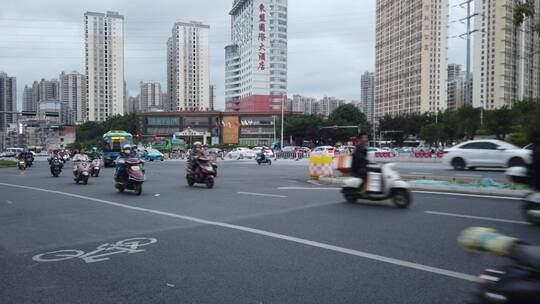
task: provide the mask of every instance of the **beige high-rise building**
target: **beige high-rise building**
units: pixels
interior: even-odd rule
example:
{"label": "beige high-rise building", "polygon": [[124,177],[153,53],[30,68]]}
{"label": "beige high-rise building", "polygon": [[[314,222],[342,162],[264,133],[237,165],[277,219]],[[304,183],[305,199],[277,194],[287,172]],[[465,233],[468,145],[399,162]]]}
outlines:
{"label": "beige high-rise building", "polygon": [[[493,109],[511,105],[517,100],[529,97],[540,98],[540,52],[540,39],[537,34],[531,44],[531,22],[527,21],[518,29],[513,23],[513,13],[517,0],[484,0],[475,2],[475,13],[478,15],[475,20],[475,29],[479,31],[474,34],[474,65],[473,106],[488,109]],[[536,12],[540,11],[540,0],[535,0]],[[538,14],[533,24],[537,24],[540,20]]]}
{"label": "beige high-rise building", "polygon": [[377,0],[376,27],[376,58],[374,118],[376,122],[385,115],[396,115],[404,113],[418,113],[433,112],[446,109],[447,105],[447,63],[448,45],[447,41],[449,4],[448,0],[412,0],[406,1],[384,0]]}
{"label": "beige high-rise building", "polygon": [[140,81],[140,89],[139,100],[142,113],[145,112],[158,109],[162,109],[163,104],[162,101],[162,97],[161,86],[159,82],[153,81],[146,82]]}
{"label": "beige high-rise building", "polygon": [[178,22],[174,24],[171,37],[167,40],[167,58],[168,94],[170,98],[168,110],[179,111],[183,110],[196,111],[208,110],[210,107],[209,101],[210,73],[209,36],[210,27],[199,22],[192,21],[188,23],[182,22]]}
{"label": "beige high-rise building", "polygon": [[63,72],[59,75],[60,83],[60,101],[67,103],[71,109],[74,115],[74,120],[77,122],[83,122],[87,121],[87,112],[88,106],[86,98],[87,94],[86,83],[87,85],[86,76],[80,73],[74,71],[67,74]]}
{"label": "beige high-rise building", "polygon": [[93,121],[105,121],[109,116],[126,113],[125,105],[126,101],[125,95],[124,70],[124,17],[115,12],[100,13],[88,12],[85,15],[85,46],[88,111],[88,120]]}

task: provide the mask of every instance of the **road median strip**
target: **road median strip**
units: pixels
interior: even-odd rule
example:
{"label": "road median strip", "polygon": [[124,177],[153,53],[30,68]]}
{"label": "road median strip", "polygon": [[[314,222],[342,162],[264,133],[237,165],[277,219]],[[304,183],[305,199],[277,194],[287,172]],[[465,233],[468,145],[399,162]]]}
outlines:
{"label": "road median strip", "polygon": [[[457,186],[435,185],[418,184],[410,183],[411,191],[423,191],[437,193],[457,194],[474,195],[481,197],[486,196],[490,196],[502,198],[519,199],[524,197],[531,191],[523,190],[517,190],[503,189],[484,187]],[[317,182],[318,185],[331,185],[340,187],[343,186],[344,177],[337,178],[335,177],[320,177]]]}

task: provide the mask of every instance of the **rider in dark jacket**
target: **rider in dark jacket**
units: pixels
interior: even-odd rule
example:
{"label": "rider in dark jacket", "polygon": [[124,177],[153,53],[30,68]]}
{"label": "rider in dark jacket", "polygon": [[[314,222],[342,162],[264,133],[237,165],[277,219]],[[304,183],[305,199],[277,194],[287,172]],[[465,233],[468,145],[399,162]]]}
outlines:
{"label": "rider in dark jacket", "polygon": [[123,146],[122,150],[116,160],[116,175],[120,180],[124,181],[128,179],[128,175],[125,163],[120,161],[122,158],[125,162],[125,159],[132,157],[132,153],[133,153],[130,145],[127,144]]}
{"label": "rider in dark jacket", "polygon": [[367,152],[368,138],[367,134],[363,133],[359,136],[357,144],[352,156],[352,173],[354,177],[362,178],[362,188],[366,181],[367,177],[367,164],[368,166]]}

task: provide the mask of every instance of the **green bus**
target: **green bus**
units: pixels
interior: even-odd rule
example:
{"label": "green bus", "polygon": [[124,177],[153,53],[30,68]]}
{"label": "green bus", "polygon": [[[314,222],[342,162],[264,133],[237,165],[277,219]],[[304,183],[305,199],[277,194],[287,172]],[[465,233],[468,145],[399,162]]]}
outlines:
{"label": "green bus", "polygon": [[107,167],[114,166],[114,161],[119,155],[122,150],[122,147],[127,144],[133,145],[133,137],[130,133],[123,131],[118,130],[110,131],[103,135],[102,146],[101,146],[103,153],[104,162],[104,166]]}

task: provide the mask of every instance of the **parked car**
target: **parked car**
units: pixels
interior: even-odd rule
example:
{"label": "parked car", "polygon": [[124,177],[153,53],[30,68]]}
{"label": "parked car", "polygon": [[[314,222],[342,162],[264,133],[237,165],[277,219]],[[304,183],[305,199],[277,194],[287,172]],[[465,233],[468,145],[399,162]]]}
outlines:
{"label": "parked car", "polygon": [[[265,152],[264,152],[267,157],[274,157],[274,155],[273,151],[269,148],[264,148]],[[254,155],[258,155],[263,149],[263,147],[255,147],[251,150],[256,154]]]}
{"label": "parked car", "polygon": [[532,150],[521,149],[509,143],[499,140],[472,140],[457,145],[443,151],[444,154],[443,161],[457,170],[463,170],[467,168],[473,170],[478,167],[489,168],[500,167],[500,168],[520,166],[524,166],[532,161]]}
{"label": "parked car", "polygon": [[282,152],[293,152],[297,151],[297,150],[302,147],[294,146],[285,146],[287,147],[283,147]]}
{"label": "parked car", "polygon": [[332,146],[319,146],[321,147],[317,147],[311,151],[314,153],[320,153],[325,152],[331,154],[335,154],[336,150],[336,148]]}
{"label": "parked car", "polygon": [[255,154],[251,149],[243,147],[238,147],[240,148],[235,148],[227,154],[227,157],[230,159],[237,159],[246,158],[253,159],[255,156]]}
{"label": "parked car", "polygon": [[338,149],[339,154],[345,154],[354,152],[355,147],[353,146],[343,146]]}
{"label": "parked car", "polygon": [[533,147],[533,146],[534,145],[530,144],[526,146],[522,149],[531,150],[532,152]]}
{"label": "parked car", "polygon": [[164,157],[162,153],[156,149],[148,148],[149,149],[145,149],[143,153],[145,159],[149,161],[155,161],[159,160],[160,161],[164,161]]}

